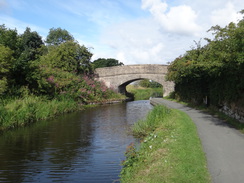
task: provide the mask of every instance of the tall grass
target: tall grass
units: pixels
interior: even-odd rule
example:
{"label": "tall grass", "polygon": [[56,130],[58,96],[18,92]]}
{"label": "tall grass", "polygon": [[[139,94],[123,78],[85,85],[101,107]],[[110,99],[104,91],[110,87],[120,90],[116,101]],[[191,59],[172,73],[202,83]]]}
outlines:
{"label": "tall grass", "polygon": [[[95,88],[96,92],[86,89],[85,92],[87,95],[77,97],[76,93],[69,93],[57,94],[54,99],[48,99],[48,95],[44,96],[37,96],[30,94],[29,89],[24,86],[20,93],[21,97],[8,96],[4,98],[0,98],[0,131],[8,129],[27,125],[35,121],[36,121],[53,117],[63,113],[65,113],[77,110],[81,108],[81,104],[85,104],[108,103],[115,100],[122,101],[126,98],[122,95],[111,90],[104,86],[101,86],[102,91],[99,90],[99,85]],[[89,80],[90,83],[93,83],[92,88],[95,81]]]}
{"label": "tall grass", "polygon": [[[197,134],[195,125],[189,117],[184,113],[178,110],[173,109],[169,110],[162,106],[156,106],[149,114],[147,120],[139,121],[140,125],[136,124],[133,129],[135,134],[144,134],[138,149],[132,144],[129,145],[125,154],[127,159],[122,163],[123,167],[121,173],[121,183],[164,183],[207,183],[211,182],[210,179],[206,164],[206,158],[203,152],[200,140]],[[144,127],[147,130],[143,130]]]}
{"label": "tall grass", "polygon": [[45,119],[56,116],[56,115],[77,110],[78,106],[76,102],[71,99],[64,99],[56,100],[58,99],[48,100],[47,98],[30,95],[22,98],[15,98],[1,99],[0,110],[0,130],[3,130],[16,127],[23,126],[24,126],[30,123],[38,120]]}
{"label": "tall grass", "polygon": [[170,109],[162,105],[158,105],[160,106],[156,106],[153,110],[149,112],[145,120],[140,120],[136,123],[134,124],[132,129],[133,131],[134,136],[139,137],[144,137],[150,133],[151,132],[155,130],[158,126],[166,121],[166,119],[169,115],[171,111]]}

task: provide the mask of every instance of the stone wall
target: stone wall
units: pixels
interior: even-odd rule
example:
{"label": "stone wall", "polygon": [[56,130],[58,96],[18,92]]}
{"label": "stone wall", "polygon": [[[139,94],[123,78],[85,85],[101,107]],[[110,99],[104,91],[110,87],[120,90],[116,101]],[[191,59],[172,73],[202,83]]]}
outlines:
{"label": "stone wall", "polygon": [[220,111],[233,118],[236,119],[242,123],[244,123],[244,107],[242,107],[238,105],[235,103],[227,104],[226,102],[221,109],[220,110]]}

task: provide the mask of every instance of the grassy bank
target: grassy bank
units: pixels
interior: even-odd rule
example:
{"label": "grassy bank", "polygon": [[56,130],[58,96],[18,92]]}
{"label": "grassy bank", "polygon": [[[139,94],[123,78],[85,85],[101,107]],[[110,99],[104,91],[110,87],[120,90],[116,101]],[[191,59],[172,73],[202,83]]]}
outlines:
{"label": "grassy bank", "polygon": [[132,85],[128,85],[126,88],[128,92],[133,93],[135,98],[135,100],[147,100],[151,97],[163,96],[163,89],[161,88],[146,88],[138,86],[138,87]]}
{"label": "grassy bank", "polygon": [[163,106],[156,106],[147,116],[146,120],[140,121],[134,125],[133,131],[136,136],[142,137],[142,141],[139,147],[136,147],[132,144],[128,146],[126,153],[127,158],[123,163],[124,167],[121,172],[121,182],[139,183],[159,183],[163,182],[170,183],[187,183],[192,182],[205,183],[210,182],[210,177],[206,167],[206,161],[199,138],[197,134],[195,125],[187,115],[179,110],[169,109]]}
{"label": "grassy bank", "polygon": [[[54,99],[50,100],[45,97],[41,96],[28,95],[28,96],[18,98],[14,97],[6,99],[0,99],[0,132],[6,130],[14,128],[19,127],[25,126],[33,122],[40,120],[51,118],[62,114],[79,110],[91,106],[89,105],[81,105],[73,99],[68,97],[62,97],[58,99]],[[126,98],[124,96],[113,94],[110,99],[102,99],[99,101],[95,101],[91,103],[92,105],[97,104],[113,103],[113,101],[120,102]]]}
{"label": "grassy bank", "polygon": [[125,100],[125,96],[115,93],[113,93],[106,99],[95,100],[85,105],[77,101],[70,97],[66,96],[56,98],[52,99],[48,99],[47,96],[37,96],[29,94],[22,97],[16,97],[0,98],[0,132],[3,131],[19,127],[22,127],[37,121],[54,117],[62,114],[79,110],[83,109],[90,106],[90,104],[94,105],[99,104],[113,103],[114,101],[119,102]]}
{"label": "grassy bank", "polygon": [[38,120],[50,118],[56,116],[60,114],[69,112],[74,111],[78,109],[78,103],[73,100],[68,98],[48,100],[47,98],[30,95],[22,98],[17,98],[1,99],[0,102],[1,102],[0,107],[0,131],[2,131],[8,129],[17,127],[24,126]]}

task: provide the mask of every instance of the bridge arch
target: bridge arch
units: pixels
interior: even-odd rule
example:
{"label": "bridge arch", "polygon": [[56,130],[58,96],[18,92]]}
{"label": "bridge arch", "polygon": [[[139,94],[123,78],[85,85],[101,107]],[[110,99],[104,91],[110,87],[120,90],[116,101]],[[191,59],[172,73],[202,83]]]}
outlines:
{"label": "bridge arch", "polygon": [[163,92],[165,96],[169,95],[170,92],[174,91],[174,83],[165,80],[165,77],[168,70],[167,65],[151,64],[144,64],[142,65],[130,65],[118,66],[101,68],[97,68],[95,71],[98,76],[98,80],[103,81],[108,87],[113,88],[117,91],[121,93],[127,94],[126,87],[128,84],[132,82],[137,80],[148,79],[155,81],[162,85],[164,90]]}

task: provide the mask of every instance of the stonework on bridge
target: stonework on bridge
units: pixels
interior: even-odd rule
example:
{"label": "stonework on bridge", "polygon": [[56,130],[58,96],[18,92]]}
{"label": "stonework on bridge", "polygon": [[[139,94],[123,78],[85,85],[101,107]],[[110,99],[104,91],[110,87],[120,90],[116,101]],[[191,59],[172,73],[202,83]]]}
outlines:
{"label": "stonework on bridge", "polygon": [[127,85],[134,81],[144,79],[148,79],[157,82],[163,86],[164,93],[164,97],[170,94],[170,92],[174,91],[174,84],[173,82],[165,81],[165,76],[168,70],[167,65],[149,64],[144,64],[142,65],[128,65],[109,67],[101,68],[97,68],[95,71],[98,76],[98,80],[103,81],[106,85],[108,87],[113,88],[119,92],[122,93],[126,94],[127,93],[126,88]]}

